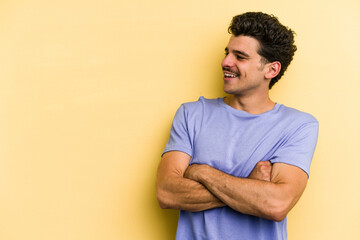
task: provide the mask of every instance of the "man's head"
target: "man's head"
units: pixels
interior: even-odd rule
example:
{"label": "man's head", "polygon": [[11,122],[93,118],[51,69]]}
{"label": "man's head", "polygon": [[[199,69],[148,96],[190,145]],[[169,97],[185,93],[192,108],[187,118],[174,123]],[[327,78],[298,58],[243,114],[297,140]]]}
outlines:
{"label": "man's head", "polygon": [[271,79],[269,86],[270,89],[282,76],[293,58],[295,52],[297,48],[294,44],[294,32],[290,29],[280,23],[276,17],[260,12],[248,12],[234,17],[228,29],[229,33],[235,36],[247,36],[255,38],[259,43],[258,54],[262,57],[264,62],[273,62],[278,61],[281,65],[281,69],[277,76]]}

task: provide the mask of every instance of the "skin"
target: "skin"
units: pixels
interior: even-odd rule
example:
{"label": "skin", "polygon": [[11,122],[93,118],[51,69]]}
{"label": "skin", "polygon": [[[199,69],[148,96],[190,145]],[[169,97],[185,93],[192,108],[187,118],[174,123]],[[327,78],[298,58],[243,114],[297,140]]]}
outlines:
{"label": "skin", "polygon": [[[186,154],[175,150],[164,154],[159,165],[157,179],[157,195],[159,203],[162,208],[178,209],[196,212],[218,207],[228,206],[239,212],[281,222],[299,199],[305,189],[308,177],[304,171],[297,167],[281,163],[272,164],[268,161],[258,163],[251,173],[248,178],[235,177],[205,164],[201,165],[195,164],[189,166],[191,158]],[[271,110],[275,104],[269,97],[269,81],[279,73],[282,65],[278,62],[267,62],[258,54],[259,44],[257,40],[251,37],[243,36],[232,36],[225,50],[226,55],[222,63],[224,74],[224,91],[230,95],[224,101],[233,108],[253,114],[259,114]]]}
{"label": "skin", "polygon": [[[225,57],[221,64],[223,69],[224,75],[223,82],[224,80],[224,91],[231,95],[224,101],[233,108],[248,112],[252,114],[259,114],[272,109],[276,105],[269,97],[269,86],[270,80],[278,74],[281,68],[281,64],[278,62],[266,63],[257,52],[259,45],[258,41],[252,37],[242,36],[236,37],[232,36],[225,50]],[[226,77],[225,73],[236,74],[236,77]]]}
{"label": "skin", "polygon": [[270,182],[254,180],[253,179],[239,178],[229,175],[207,165],[191,165],[184,174],[184,178],[188,178],[203,184],[207,189],[225,204],[235,210],[243,213],[260,217],[276,221],[282,221],[301,196],[306,185],[307,179],[307,174],[297,167],[280,163],[274,163],[272,169]]}
{"label": "skin", "polygon": [[[162,208],[168,208],[180,210],[185,210],[194,212],[201,211],[213,208],[227,206],[220,199],[213,194],[202,184],[197,181],[190,179],[191,171],[189,164],[191,159],[190,156],[182,152],[176,151],[172,151],[164,154],[158,167],[157,182],[157,195],[159,203]],[[248,179],[256,179],[259,181],[270,181],[271,165],[269,161],[264,162],[259,162],[250,175]],[[190,169],[187,173],[187,177],[184,176],[187,169]]]}

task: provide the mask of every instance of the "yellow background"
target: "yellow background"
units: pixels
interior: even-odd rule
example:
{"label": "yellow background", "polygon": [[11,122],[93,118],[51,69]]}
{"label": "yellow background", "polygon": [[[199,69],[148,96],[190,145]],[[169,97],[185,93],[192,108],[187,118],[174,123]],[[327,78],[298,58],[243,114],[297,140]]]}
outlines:
{"label": "yellow background", "polygon": [[275,14],[284,23],[297,32],[296,43],[298,47],[294,60],[282,79],[273,88],[271,95],[274,100],[313,114],[320,122],[320,135],[307,188],[301,200],[288,217],[289,240],[358,239],[360,192],[359,124],[360,54],[360,5],[358,0],[249,1],[137,0],[132,1],[96,0],[1,0],[0,5],[0,240],[57,240],[174,239],[178,212],[171,210],[162,210],[158,207],[155,195],[155,175],[160,156],[167,140],[172,119],[177,108],[183,102],[196,100],[202,95],[208,98],[223,96],[220,64],[228,39],[227,28],[232,16],[247,11],[262,11]]}

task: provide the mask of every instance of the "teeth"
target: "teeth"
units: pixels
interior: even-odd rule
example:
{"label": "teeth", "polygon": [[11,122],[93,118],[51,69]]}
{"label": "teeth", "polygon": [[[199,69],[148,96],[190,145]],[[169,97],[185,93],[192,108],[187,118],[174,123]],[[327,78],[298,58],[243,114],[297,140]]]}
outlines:
{"label": "teeth", "polygon": [[226,77],[230,77],[233,78],[237,76],[236,74],[224,73],[225,78]]}

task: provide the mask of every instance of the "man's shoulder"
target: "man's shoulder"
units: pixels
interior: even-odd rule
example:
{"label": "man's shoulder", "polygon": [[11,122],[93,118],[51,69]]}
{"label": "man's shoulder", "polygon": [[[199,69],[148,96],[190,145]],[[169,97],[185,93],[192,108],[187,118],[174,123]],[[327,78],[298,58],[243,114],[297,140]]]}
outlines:
{"label": "man's shoulder", "polygon": [[318,124],[318,120],[311,114],[307,112],[294,108],[286,106],[280,103],[279,112],[280,113],[282,118],[286,119],[289,121],[306,124],[304,123],[313,123]]}
{"label": "man's shoulder", "polygon": [[218,102],[220,98],[211,99],[200,96],[198,100],[196,101],[186,102],[181,105],[187,110],[189,111],[198,110],[200,109],[198,108],[204,108],[205,106],[209,106],[209,107],[213,106],[214,107],[218,105]]}

